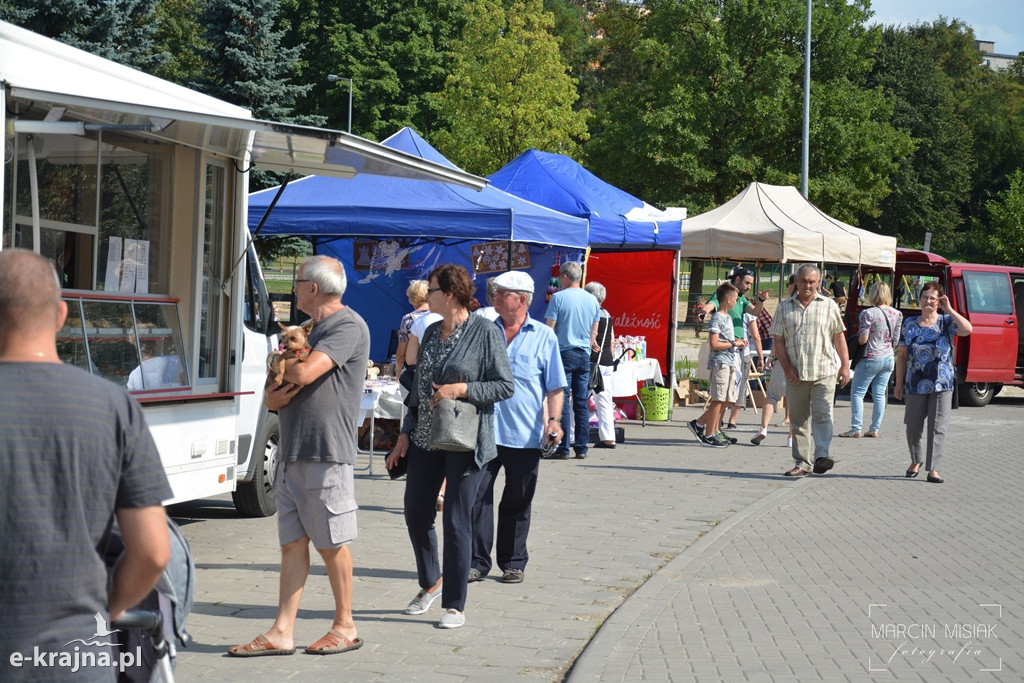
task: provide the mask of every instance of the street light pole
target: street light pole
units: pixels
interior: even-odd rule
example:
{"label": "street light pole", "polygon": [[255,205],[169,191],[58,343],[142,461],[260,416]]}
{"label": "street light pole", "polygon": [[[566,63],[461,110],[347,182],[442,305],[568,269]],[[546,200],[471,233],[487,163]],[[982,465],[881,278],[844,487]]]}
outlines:
{"label": "street light pole", "polygon": [[327,78],[330,82],[334,83],[340,81],[347,81],[349,86],[348,97],[348,128],[347,132],[351,134],[352,114],[352,105],[353,83],[353,79],[340,77],[334,74],[329,74]]}
{"label": "street light pole", "polygon": [[806,1],[806,21],[804,67],[803,119],[802,136],[802,154],[801,169],[802,173],[801,192],[806,200],[809,196],[808,180],[809,174],[809,129],[810,107],[810,89],[811,85],[810,74],[811,46],[811,16],[812,9],[811,0]]}

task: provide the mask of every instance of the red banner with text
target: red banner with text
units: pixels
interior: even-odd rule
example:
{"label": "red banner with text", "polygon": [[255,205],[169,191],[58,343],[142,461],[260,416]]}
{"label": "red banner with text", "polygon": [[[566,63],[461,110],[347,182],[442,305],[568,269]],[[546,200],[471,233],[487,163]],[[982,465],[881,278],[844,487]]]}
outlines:
{"label": "red banner with text", "polygon": [[642,252],[592,252],[587,263],[586,282],[598,281],[608,290],[604,306],[612,316],[615,336],[644,336],[647,343],[647,356],[659,361],[663,373],[671,373],[669,363],[671,344],[676,343],[672,328],[673,308],[676,304],[677,275],[675,271],[675,251],[646,251]]}

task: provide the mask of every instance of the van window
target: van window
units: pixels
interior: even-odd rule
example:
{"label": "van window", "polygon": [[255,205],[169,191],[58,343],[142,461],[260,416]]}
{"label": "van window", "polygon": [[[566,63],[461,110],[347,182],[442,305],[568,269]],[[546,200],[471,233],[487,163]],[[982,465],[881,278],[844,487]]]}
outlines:
{"label": "van window", "polygon": [[893,292],[894,306],[902,311],[920,312],[920,291],[925,284],[937,281],[941,282],[941,277],[934,275],[901,274],[897,277]]}
{"label": "van window", "polygon": [[1013,303],[1007,273],[970,271],[964,271],[962,275],[966,294],[968,312],[978,313],[1004,314],[1009,315],[1013,313]]}

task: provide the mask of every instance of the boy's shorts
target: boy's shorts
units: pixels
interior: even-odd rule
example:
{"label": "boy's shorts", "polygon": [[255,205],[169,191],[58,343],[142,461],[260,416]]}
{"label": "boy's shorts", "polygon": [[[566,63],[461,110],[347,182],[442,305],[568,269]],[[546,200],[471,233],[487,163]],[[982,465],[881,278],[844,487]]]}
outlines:
{"label": "boy's shorts", "polygon": [[721,402],[732,403],[736,401],[738,394],[736,376],[736,368],[730,364],[718,364],[711,370],[710,387],[711,400]]}

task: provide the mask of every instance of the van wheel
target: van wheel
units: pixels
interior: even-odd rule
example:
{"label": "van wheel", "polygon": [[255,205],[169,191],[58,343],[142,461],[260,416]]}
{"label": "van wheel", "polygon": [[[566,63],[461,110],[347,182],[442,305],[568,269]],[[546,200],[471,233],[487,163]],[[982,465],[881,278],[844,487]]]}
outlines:
{"label": "van wheel", "polygon": [[1001,385],[997,383],[966,383],[959,386],[960,406],[981,407],[988,405],[996,394],[1001,389]]}
{"label": "van wheel", "polygon": [[[262,456],[260,462],[256,463],[256,470],[251,480],[239,483],[232,495],[233,502],[238,513],[243,516],[252,517],[267,517],[276,514],[276,493],[274,487],[274,481],[279,451],[280,431],[278,415],[267,414],[260,437],[256,443],[254,457]],[[260,443],[264,444],[262,455],[258,451]]]}

